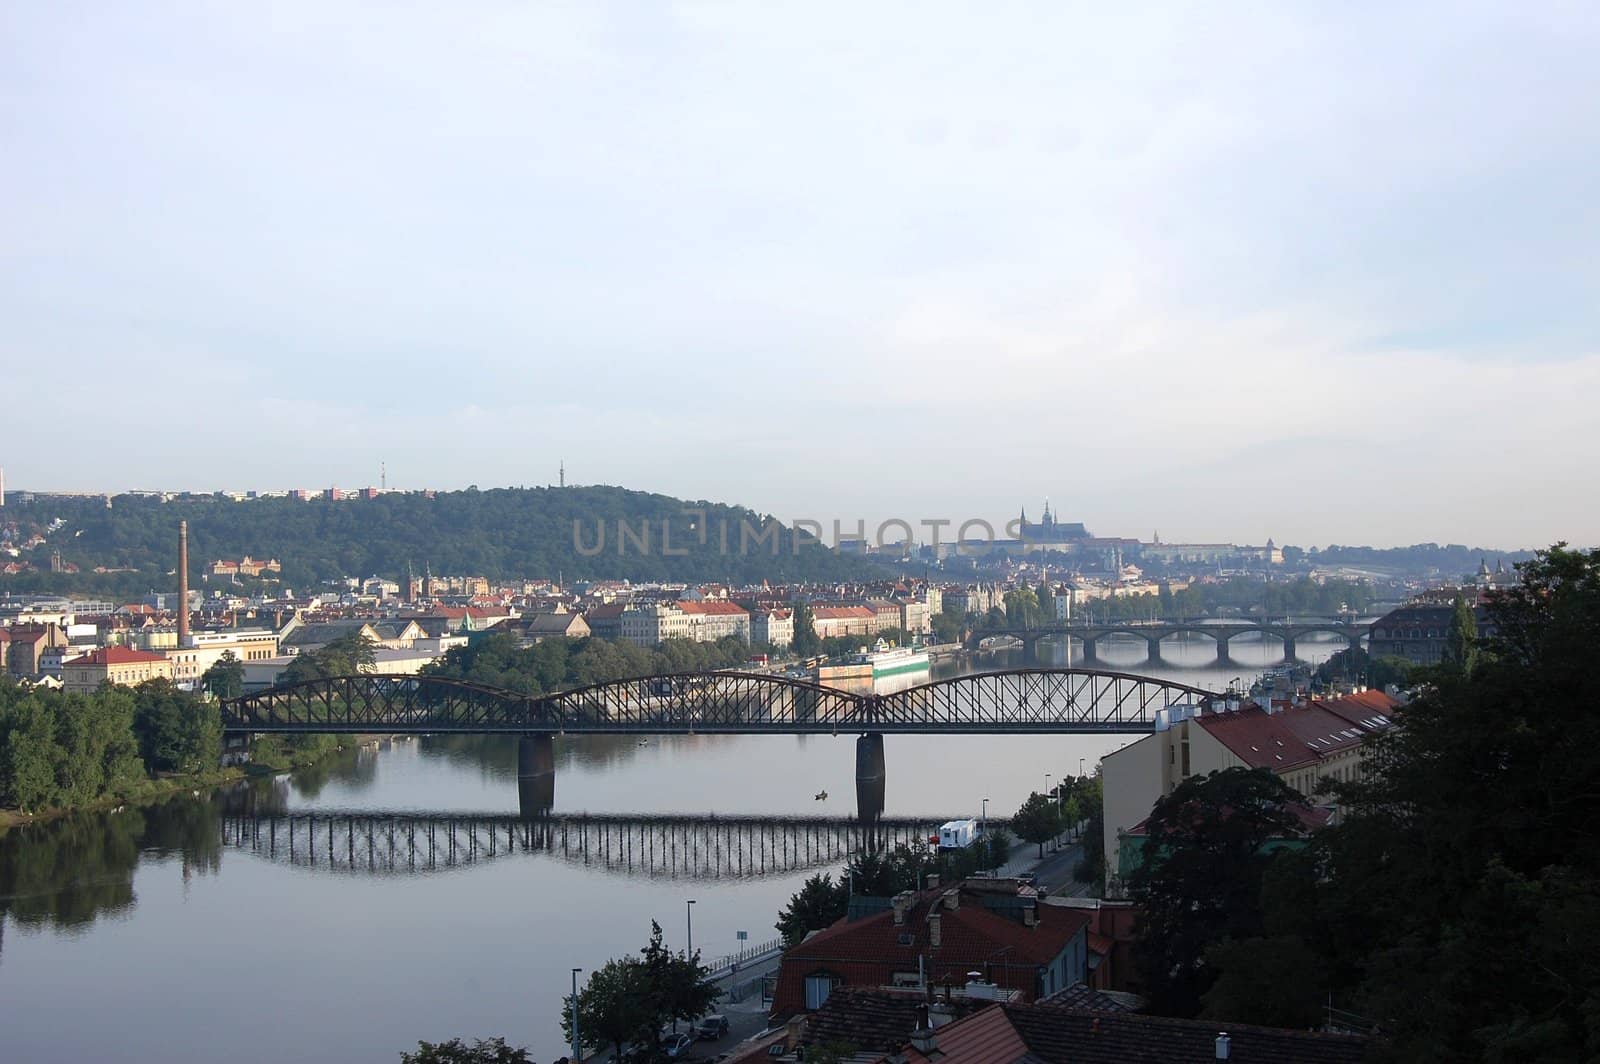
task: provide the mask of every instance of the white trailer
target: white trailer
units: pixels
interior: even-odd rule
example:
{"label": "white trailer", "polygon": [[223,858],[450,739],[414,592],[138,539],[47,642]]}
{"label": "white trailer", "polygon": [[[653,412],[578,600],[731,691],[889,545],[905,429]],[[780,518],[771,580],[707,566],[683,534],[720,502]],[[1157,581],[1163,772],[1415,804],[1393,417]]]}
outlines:
{"label": "white trailer", "polygon": [[939,849],[960,849],[972,845],[979,833],[977,820],[971,819],[948,821],[939,827]]}

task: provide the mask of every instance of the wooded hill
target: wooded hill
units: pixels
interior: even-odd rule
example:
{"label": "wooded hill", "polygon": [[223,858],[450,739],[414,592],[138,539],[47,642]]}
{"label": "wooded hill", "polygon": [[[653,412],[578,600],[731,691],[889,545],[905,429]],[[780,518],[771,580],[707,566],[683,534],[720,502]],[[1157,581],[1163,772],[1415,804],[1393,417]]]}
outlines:
{"label": "wooded hill", "polygon": [[[343,576],[403,578],[409,563],[420,577],[426,566],[436,575],[476,575],[494,580],[524,577],[576,580],[614,578],[641,581],[826,581],[870,575],[863,561],[841,555],[802,534],[798,547],[792,530],[744,508],[604,486],[476,490],[341,500],[273,498],[237,501],[221,496],[195,495],[170,499],[125,495],[111,499],[39,496],[31,502],[10,501],[3,516],[26,534],[38,530],[48,541],[22,554],[38,570],[47,570],[53,550],[80,569],[79,574],[26,573],[0,578],[0,590],[26,591],[165,588],[173,583],[179,521],[189,522],[192,587],[216,558],[275,558],[283,564],[281,582],[293,588]],[[136,573],[93,575],[96,566],[135,569]]]}

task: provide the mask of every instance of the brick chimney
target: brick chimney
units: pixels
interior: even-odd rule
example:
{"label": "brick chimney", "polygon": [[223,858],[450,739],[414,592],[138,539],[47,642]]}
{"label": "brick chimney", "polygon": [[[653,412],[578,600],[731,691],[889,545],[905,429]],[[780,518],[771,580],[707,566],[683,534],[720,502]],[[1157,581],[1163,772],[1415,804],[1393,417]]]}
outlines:
{"label": "brick chimney", "polygon": [[188,551],[187,524],[186,520],[180,522],[178,573],[178,592],[179,596],[177,641],[180,647],[188,647],[190,640],[188,593]]}
{"label": "brick chimney", "polygon": [[931,948],[939,948],[942,940],[942,922],[941,913],[933,912],[928,916],[929,944]]}

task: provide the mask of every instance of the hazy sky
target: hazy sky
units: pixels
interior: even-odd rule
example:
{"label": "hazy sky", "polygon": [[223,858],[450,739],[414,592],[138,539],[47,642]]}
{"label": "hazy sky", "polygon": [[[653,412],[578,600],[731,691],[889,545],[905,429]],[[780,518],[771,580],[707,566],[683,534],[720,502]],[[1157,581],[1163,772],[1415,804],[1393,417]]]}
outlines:
{"label": "hazy sky", "polygon": [[31,4],[0,7],[0,458],[11,489],[255,488],[371,485],[454,487],[550,483],[563,456],[571,479],[740,503],[787,518],[1002,517],[1043,498],[1100,534],[1304,543],[1453,541],[1510,547],[1600,538],[1600,8],[1595,5],[1344,4],[1026,5],[850,4]]}

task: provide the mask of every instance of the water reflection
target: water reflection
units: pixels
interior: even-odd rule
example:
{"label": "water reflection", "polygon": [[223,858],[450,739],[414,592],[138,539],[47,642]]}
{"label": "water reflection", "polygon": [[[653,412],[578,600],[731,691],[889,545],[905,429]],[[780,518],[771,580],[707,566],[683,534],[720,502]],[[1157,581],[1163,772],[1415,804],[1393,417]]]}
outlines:
{"label": "water reflection", "polygon": [[553,814],[532,818],[500,813],[390,813],[322,810],[273,813],[223,814],[219,833],[226,847],[280,864],[327,873],[386,876],[448,872],[519,857],[546,857],[612,875],[691,880],[752,879],[840,866],[853,855],[925,840],[944,817],[857,818],[623,814]]}

